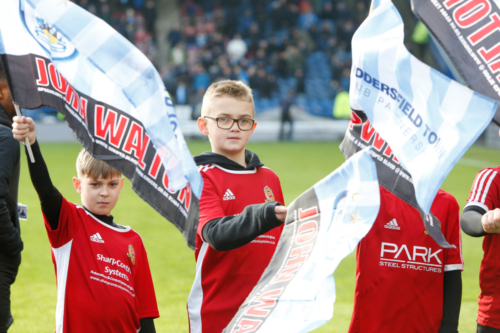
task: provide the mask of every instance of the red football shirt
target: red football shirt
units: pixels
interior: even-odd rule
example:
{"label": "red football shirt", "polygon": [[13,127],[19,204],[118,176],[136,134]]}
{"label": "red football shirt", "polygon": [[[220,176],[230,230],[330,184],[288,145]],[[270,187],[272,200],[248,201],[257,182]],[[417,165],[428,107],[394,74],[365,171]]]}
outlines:
{"label": "red football shirt", "polygon": [[[484,235],[483,244],[484,255],[481,263],[479,280],[480,284],[481,292],[478,299],[479,307],[477,321],[481,325],[500,329],[500,287],[498,284],[498,275],[500,272],[500,234]],[[476,206],[482,208],[487,212],[496,208],[500,208],[500,167],[483,169],[478,173],[472,186],[466,207],[471,206]]]}
{"label": "red football shirt", "polygon": [[101,332],[136,333],[140,328],[139,318],[159,317],[154,289],[146,252],[140,235],[127,226],[123,229],[113,227],[100,221],[82,208],[63,199],[58,228],[52,231],[46,219],[45,224],[52,250],[52,257],[56,272],[57,284],[56,333],[70,332],[75,333]]}
{"label": "red football shirt", "polygon": [[202,231],[205,224],[213,219],[240,214],[247,205],[264,203],[271,200],[285,204],[279,180],[273,171],[264,167],[258,167],[252,170],[235,171],[226,169],[214,164],[198,166],[203,177],[204,183],[202,195],[200,201],[200,216],[195,254],[196,262],[196,276],[188,300],[188,311],[191,333],[220,333],[229,323],[243,302],[257,283],[273,255],[281,234],[283,226],[275,228],[244,246],[230,251],[216,251],[202,240]]}
{"label": "red football shirt", "polygon": [[443,280],[445,271],[463,270],[463,264],[461,246],[461,233],[459,223],[459,207],[454,197],[443,191],[438,192],[431,208],[432,212],[440,222],[440,226],[444,236],[449,243],[456,246],[456,249],[443,249],[427,234],[419,213],[419,211],[380,186],[381,203],[379,214],[372,228],[357,246],[357,267],[354,309],[349,332],[374,333],[396,332],[437,333],[441,325],[443,301]]}

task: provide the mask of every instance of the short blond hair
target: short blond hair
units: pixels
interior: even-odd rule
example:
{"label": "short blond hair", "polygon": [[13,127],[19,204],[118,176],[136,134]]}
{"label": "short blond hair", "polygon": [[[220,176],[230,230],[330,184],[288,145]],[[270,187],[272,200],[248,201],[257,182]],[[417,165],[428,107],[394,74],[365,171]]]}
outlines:
{"label": "short blond hair", "polygon": [[85,149],[83,148],[80,152],[77,158],[76,166],[78,177],[86,176],[93,179],[104,178],[104,179],[112,177],[120,177],[121,173],[120,172],[103,161],[95,158]]}
{"label": "short blond hair", "polygon": [[212,100],[215,98],[226,96],[251,103],[255,115],[255,110],[254,101],[251,88],[241,81],[233,80],[224,80],[218,82],[212,83],[207,90],[203,98],[201,113],[202,117],[208,114],[210,110],[212,104]]}

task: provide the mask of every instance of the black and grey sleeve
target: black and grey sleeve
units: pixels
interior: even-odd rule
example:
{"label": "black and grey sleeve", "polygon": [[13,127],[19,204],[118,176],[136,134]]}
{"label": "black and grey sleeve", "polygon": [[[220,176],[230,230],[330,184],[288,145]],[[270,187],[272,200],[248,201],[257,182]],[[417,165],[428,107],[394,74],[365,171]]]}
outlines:
{"label": "black and grey sleeve", "polygon": [[216,251],[227,251],[235,249],[249,243],[257,237],[284,223],[277,218],[274,210],[276,206],[281,204],[277,202],[269,202],[262,204],[258,204],[247,206],[238,216],[228,216],[221,218],[215,219],[207,223],[203,228],[202,232],[204,240]]}
{"label": "black and grey sleeve", "polygon": [[483,228],[481,221],[483,216],[486,212],[482,207],[476,206],[471,205],[464,208],[460,221],[461,227],[464,232],[468,235],[474,237],[481,237],[487,235]]}

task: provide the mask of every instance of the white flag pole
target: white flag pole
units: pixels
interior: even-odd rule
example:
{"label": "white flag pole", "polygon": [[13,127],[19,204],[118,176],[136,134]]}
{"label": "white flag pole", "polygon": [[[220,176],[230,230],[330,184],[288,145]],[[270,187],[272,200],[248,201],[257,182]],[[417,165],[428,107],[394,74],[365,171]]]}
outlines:
{"label": "white flag pole", "polygon": [[[29,144],[29,140],[26,136],[25,140],[25,144],[26,148],[27,148],[31,163],[35,163],[34,157],[33,154],[30,143]],[[17,116],[20,117],[21,117],[21,114],[20,109],[18,104],[14,103],[15,108]]]}

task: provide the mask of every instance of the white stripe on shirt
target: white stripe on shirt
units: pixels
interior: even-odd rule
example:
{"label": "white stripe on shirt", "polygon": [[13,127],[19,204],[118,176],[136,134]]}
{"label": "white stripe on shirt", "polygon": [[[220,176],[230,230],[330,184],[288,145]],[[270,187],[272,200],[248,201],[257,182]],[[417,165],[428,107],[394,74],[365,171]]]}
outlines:
{"label": "white stripe on shirt", "polygon": [[485,204],[485,199],[488,192],[491,184],[493,180],[497,174],[497,173],[495,170],[489,177],[489,179],[485,189],[482,197],[480,202],[483,204]]}
{"label": "white stripe on shirt", "polygon": [[[480,193],[481,195],[482,190],[485,180],[492,171],[491,169],[488,169],[485,174],[481,177],[481,182],[480,180],[479,186],[476,193],[476,196],[474,197],[473,198],[474,201],[479,201]],[[479,182],[479,179],[478,180]]]}

